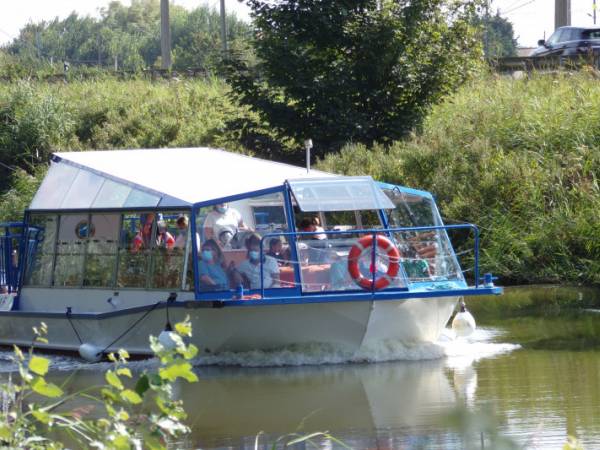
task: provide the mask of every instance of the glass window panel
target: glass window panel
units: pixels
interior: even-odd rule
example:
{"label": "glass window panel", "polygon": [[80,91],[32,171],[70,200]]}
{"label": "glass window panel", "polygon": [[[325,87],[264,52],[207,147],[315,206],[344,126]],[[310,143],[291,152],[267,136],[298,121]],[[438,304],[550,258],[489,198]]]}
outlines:
{"label": "glass window panel", "polygon": [[[243,199],[228,204],[225,212],[212,207],[201,208],[197,216],[197,229],[203,232],[202,249],[207,250],[216,249],[216,261],[205,261],[200,251],[199,258],[200,291],[228,290],[242,284],[248,289],[259,289],[261,284],[260,275],[260,260],[251,260],[248,250],[248,240],[251,239],[255,246],[254,251],[259,251],[261,236],[274,234],[263,241],[263,256],[262,260],[265,288],[290,287],[294,285],[294,268],[287,239],[282,235],[276,235],[288,231],[283,194],[280,192],[271,194]],[[244,227],[239,227],[240,219]],[[280,282],[283,276],[285,283]]]}
{"label": "glass window panel", "polygon": [[[452,280],[462,280],[463,276],[455,256],[446,230],[426,230],[424,231],[402,231],[394,233],[395,242],[401,252],[403,268],[410,282]],[[390,228],[441,226],[442,222],[431,198],[404,192],[397,188],[395,189],[383,189],[395,206],[393,210],[388,211],[389,223]]]}
{"label": "glass window panel", "polygon": [[143,288],[147,287],[147,281],[150,264],[150,258],[152,247],[152,242],[156,235],[156,214],[153,212],[144,213],[124,214],[122,220],[119,239],[118,258],[119,257],[117,283],[118,287],[128,287]]}
{"label": "glass window panel", "polygon": [[403,192],[398,189],[385,189],[384,192],[390,199],[395,207],[388,212],[390,227],[407,227],[430,226],[436,226],[441,224],[441,220],[434,206],[433,200],[431,198]]}
{"label": "glass window panel", "polygon": [[[170,213],[159,213],[158,215],[156,239],[151,251],[151,287],[157,289],[180,289],[182,284],[182,277],[186,260],[185,251],[187,243],[188,231],[188,226],[184,226],[184,222],[189,223],[188,218],[181,213]],[[187,220],[180,220],[180,217],[185,217]]]}
{"label": "glass window panel", "polygon": [[69,214],[60,216],[58,236],[56,247],[56,259],[54,271],[54,286],[80,286],[82,283],[83,269],[83,264],[85,249],[85,243],[88,236],[93,233],[87,214]]}
{"label": "glass window panel", "polygon": [[122,207],[133,189],[129,186],[107,179],[100,190],[93,204],[94,208],[114,208]]}
{"label": "glass window panel", "polygon": [[90,208],[104,181],[104,178],[92,172],[85,170],[80,170],[78,174],[64,198],[61,207],[64,208]]}
{"label": "glass window panel", "polygon": [[126,207],[153,207],[157,205],[160,200],[160,197],[137,189],[132,189],[123,206]]}
{"label": "glass window panel", "polygon": [[89,236],[88,240],[83,282],[83,286],[104,287],[113,287],[116,268],[120,218],[120,214],[95,214],[91,216],[91,223]]}
{"label": "glass window panel", "polygon": [[372,210],[393,208],[392,204],[370,177],[342,177],[338,178],[287,180],[301,210],[306,212],[329,211]]}
{"label": "glass window panel", "polygon": [[52,282],[52,270],[54,259],[57,224],[57,215],[36,214],[32,214],[30,220],[30,225],[41,228],[35,242],[32,242],[29,249],[28,264],[25,280],[25,285],[36,286],[50,286]]}
{"label": "glass window panel", "polygon": [[47,174],[32,201],[30,209],[59,209],[64,197],[78,173],[79,169],[63,163],[56,163],[52,162]]}

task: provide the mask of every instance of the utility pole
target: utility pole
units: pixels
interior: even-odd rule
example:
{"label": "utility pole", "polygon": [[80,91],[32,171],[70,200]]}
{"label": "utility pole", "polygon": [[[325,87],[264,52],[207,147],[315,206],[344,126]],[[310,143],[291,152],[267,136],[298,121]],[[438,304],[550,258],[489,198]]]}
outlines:
{"label": "utility pole", "polygon": [[593,0],[593,22],[595,26],[596,24],[596,13],[597,7],[596,0]]}
{"label": "utility pole", "polygon": [[571,0],[555,0],[555,29],[564,26],[571,26]]}
{"label": "utility pole", "polygon": [[227,53],[228,49],[227,36],[226,13],[225,8],[225,0],[220,0],[220,6],[221,28],[221,36],[223,51],[225,53]]}
{"label": "utility pole", "polygon": [[162,69],[170,69],[172,64],[171,59],[171,34],[170,30],[169,9],[169,0],[161,0],[161,55]]}

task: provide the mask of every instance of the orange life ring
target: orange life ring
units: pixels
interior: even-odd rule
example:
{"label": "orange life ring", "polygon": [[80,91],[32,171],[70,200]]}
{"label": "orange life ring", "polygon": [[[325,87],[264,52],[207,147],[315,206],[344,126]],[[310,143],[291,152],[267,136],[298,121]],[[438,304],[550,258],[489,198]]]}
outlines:
{"label": "orange life ring", "polygon": [[376,235],[376,246],[385,251],[389,259],[389,264],[386,274],[376,279],[373,284],[373,279],[364,277],[360,270],[358,261],[363,252],[368,249],[372,248],[373,242],[373,235],[368,235],[359,239],[352,247],[348,255],[348,271],[353,280],[361,287],[366,290],[374,289],[379,290],[388,286],[391,282],[393,278],[397,276],[400,268],[399,262],[400,260],[400,254],[398,248],[386,237],[382,235]]}

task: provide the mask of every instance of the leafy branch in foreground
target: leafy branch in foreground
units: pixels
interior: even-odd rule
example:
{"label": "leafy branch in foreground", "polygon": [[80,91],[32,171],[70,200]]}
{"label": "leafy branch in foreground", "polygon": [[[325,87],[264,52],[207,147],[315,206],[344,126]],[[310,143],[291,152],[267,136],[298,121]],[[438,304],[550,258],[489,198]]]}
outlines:
{"label": "leafy branch in foreground", "polygon": [[[69,443],[76,443],[82,446],[115,450],[136,448],[164,449],[170,440],[178,439],[191,431],[183,422],[186,417],[181,400],[173,400],[173,384],[179,377],[193,383],[199,381],[189,361],[197,355],[198,350],[194,345],[185,343],[184,338],[191,336],[191,324],[187,317],[184,322],[175,325],[175,331],[170,333],[171,344],[167,349],[156,337],[151,337],[151,347],[161,363],[156,371],[144,371],[134,384],[132,371],[126,366],[130,355],[124,350],[108,356],[115,366],[105,373],[106,385],[93,387],[71,394],[65,394],[62,388],[46,380],[50,364],[49,359],[34,354],[35,344],[46,343],[47,326],[43,323],[34,329],[35,338],[27,355],[15,346],[13,359],[18,368],[20,381],[14,384],[11,379],[0,386],[2,394],[2,407],[0,411],[0,445],[13,448],[44,449],[62,449]],[[101,418],[83,418],[79,412],[62,412],[60,407],[77,397],[104,405],[106,414]]]}

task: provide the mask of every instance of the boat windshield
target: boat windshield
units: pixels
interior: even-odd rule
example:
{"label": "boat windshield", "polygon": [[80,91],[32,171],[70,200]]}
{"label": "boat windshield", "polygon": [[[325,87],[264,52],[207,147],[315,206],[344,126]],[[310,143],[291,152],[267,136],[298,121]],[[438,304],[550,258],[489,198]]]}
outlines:
{"label": "boat windshield", "polygon": [[342,211],[373,210],[390,209],[394,206],[370,177],[333,177],[329,178],[320,178],[287,180],[300,210],[306,212]]}
{"label": "boat windshield", "polygon": [[[413,283],[418,282],[441,281],[463,281],[464,278],[446,230],[440,229],[426,229],[418,231],[393,231],[395,242],[401,254],[402,266],[408,280]],[[442,221],[434,201],[430,196],[413,192],[407,192],[398,187],[383,188],[383,191],[393,203],[394,208],[386,211],[390,229],[422,227],[438,227],[443,225]]]}

